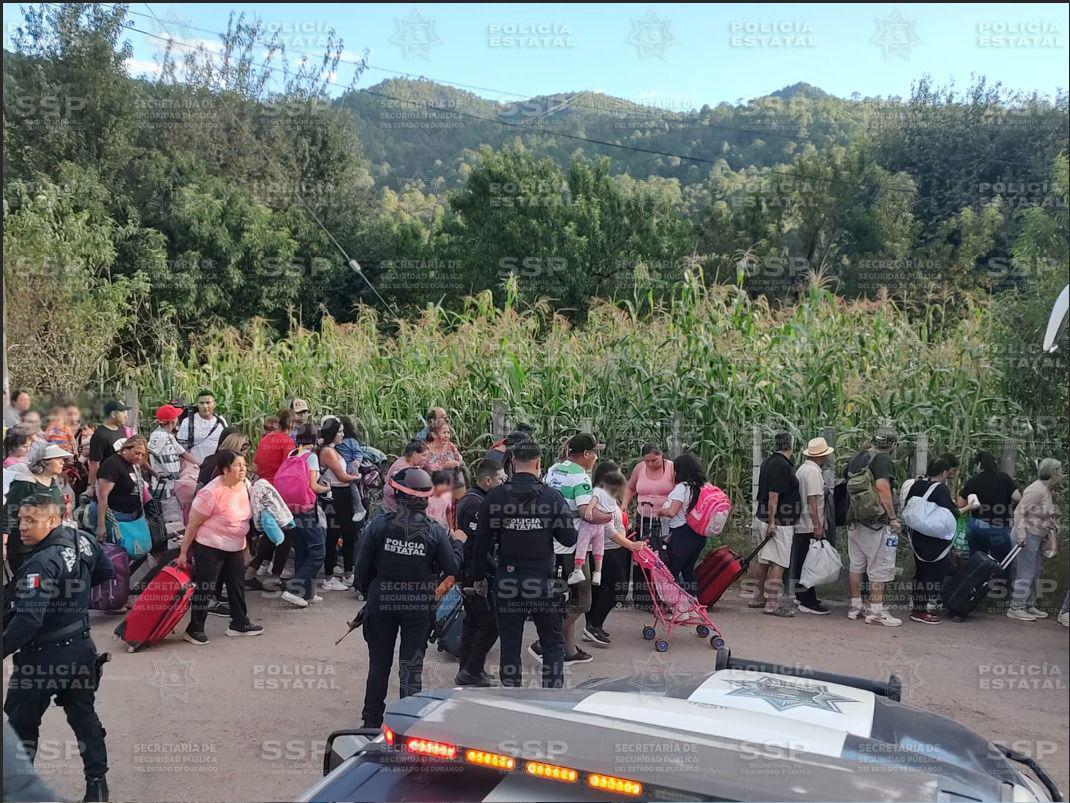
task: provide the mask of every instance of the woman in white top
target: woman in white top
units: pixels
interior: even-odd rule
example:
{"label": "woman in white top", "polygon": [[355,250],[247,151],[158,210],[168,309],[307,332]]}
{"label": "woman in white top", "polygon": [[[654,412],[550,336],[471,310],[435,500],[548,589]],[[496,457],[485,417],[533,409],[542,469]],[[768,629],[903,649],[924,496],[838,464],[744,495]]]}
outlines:
{"label": "woman in white top", "polygon": [[686,516],[695,506],[701,489],[706,482],[705,471],[699,459],[688,451],[674,460],[674,468],[676,483],[663,506],[655,513],[669,521],[668,555],[668,566],[683,589],[692,594],[695,590],[695,564],[707,540],[692,530],[686,523]]}
{"label": "woman in white top", "polygon": [[[350,483],[361,480],[359,476],[349,474],[346,470],[345,462],[335,447],[345,438],[341,419],[329,415],[321,422],[320,439],[321,444],[318,455],[319,463],[323,472],[321,481],[330,486],[330,493],[323,498],[327,520],[324,567],[327,580],[322,587],[326,591],[346,591],[352,586],[356,542],[359,529],[358,523],[353,521]],[[342,541],[341,558],[343,578],[334,577],[339,560],[338,540]]]}

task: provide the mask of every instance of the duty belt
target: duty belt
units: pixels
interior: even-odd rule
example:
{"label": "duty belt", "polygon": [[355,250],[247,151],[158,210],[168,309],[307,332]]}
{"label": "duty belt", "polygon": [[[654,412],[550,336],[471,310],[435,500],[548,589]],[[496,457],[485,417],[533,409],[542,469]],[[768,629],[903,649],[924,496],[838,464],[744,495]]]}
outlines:
{"label": "duty belt", "polygon": [[85,632],[89,631],[90,627],[88,615],[81,619],[58,629],[41,634],[37,634],[26,647],[41,647],[53,643],[66,640]]}

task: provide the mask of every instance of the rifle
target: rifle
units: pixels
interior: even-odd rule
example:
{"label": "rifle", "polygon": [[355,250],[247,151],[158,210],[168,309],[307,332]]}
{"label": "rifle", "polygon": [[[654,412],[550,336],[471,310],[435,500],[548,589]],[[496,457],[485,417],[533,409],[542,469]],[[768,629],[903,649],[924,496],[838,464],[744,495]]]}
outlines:
{"label": "rifle", "polygon": [[347,623],[349,627],[347,631],[335,643],[336,647],[347,636],[355,630],[362,626],[364,620],[365,608],[361,608],[353,619]]}

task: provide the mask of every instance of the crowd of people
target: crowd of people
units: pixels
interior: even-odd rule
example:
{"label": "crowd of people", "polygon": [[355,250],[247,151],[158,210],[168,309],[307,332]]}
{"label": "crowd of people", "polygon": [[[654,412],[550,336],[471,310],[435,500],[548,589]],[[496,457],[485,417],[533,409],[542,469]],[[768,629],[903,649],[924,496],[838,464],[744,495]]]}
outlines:
{"label": "crowd of people", "polygon": [[[452,584],[460,588],[464,613],[456,684],[483,687],[496,682],[485,667],[489,650],[500,640],[499,683],[520,685],[525,621],[533,620],[538,637],[526,650],[541,666],[543,685],[562,687],[565,666],[593,660],[583,645],[612,646],[606,619],[625,603],[649,609],[653,603],[631,554],[646,547],[658,553],[682,588],[697,594],[696,568],[709,540],[687,522],[708,480],[703,462],[688,450],[670,459],[656,444],[646,444],[630,472],[603,456],[605,446],[587,432],[571,436],[544,470],[545,449],[523,425],[493,445],[470,468],[453,440],[448,411],[437,406],[394,461],[362,441],[350,417],[314,414],[307,401],[295,397],[270,418],[256,444],[217,412],[213,393],[206,390],[189,406],[169,402],[158,407],[147,439],[128,425],[129,406],[109,400],[98,427],[85,424],[76,405],[54,405],[43,424],[27,392],[15,393],[5,411],[3,525],[6,573],[25,585],[26,564],[59,543],[37,520],[50,522],[57,533],[82,532],[122,545],[133,556],[170,548],[179,567],[191,570],[196,589],[183,638],[195,646],[209,645],[209,616],[227,618],[226,636],[259,636],[265,627],[250,620],[247,591],[274,591],[281,602],[299,609],[323,602],[325,593],[350,591],[366,600],[360,616],[370,660],[363,717],[367,727],[381,725],[390,670],[398,638],[402,695],[419,690],[422,664],[438,601]],[[985,451],[975,456],[976,473],[957,488],[958,460],[943,454],[896,493],[896,432],[883,427],[835,475],[834,450],[821,438],[810,439],[796,462],[793,436],[781,432],[759,470],[752,521],[758,560],[741,593],[749,606],[775,618],[829,614],[817,588],[801,585],[800,574],[815,540],[834,544],[838,524],[846,524],[850,619],[885,627],[901,626],[900,607],[918,624],[941,624],[941,585],[969,554],[983,552],[1000,561],[1015,551],[1006,616],[1027,623],[1049,616],[1037,599],[1042,563],[1056,550],[1058,523],[1051,490],[1063,479],[1058,460],[1041,460],[1035,481],[1022,491]],[[966,520],[965,543],[900,522],[916,498]],[[899,537],[908,538],[914,571],[905,607],[888,590],[901,571]],[[22,739],[34,738],[41,713],[16,701],[8,715]],[[835,483],[844,485],[844,521],[840,523]],[[96,752],[92,769],[87,756],[87,778],[102,777]],[[98,552],[83,548],[98,575]],[[1065,598],[1057,619],[1068,625]]]}

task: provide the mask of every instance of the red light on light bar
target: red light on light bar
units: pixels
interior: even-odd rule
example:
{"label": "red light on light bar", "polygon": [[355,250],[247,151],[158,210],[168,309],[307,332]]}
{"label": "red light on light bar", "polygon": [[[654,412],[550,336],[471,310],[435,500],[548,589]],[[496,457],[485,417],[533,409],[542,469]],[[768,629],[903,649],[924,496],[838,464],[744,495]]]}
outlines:
{"label": "red light on light bar", "polygon": [[395,742],[395,733],[392,729],[385,725],[383,725],[382,732],[385,742],[389,745],[393,746]]}
{"label": "red light on light bar", "polygon": [[438,758],[453,759],[457,757],[457,748],[455,745],[416,738],[411,738],[406,741],[406,748],[410,753]]}

